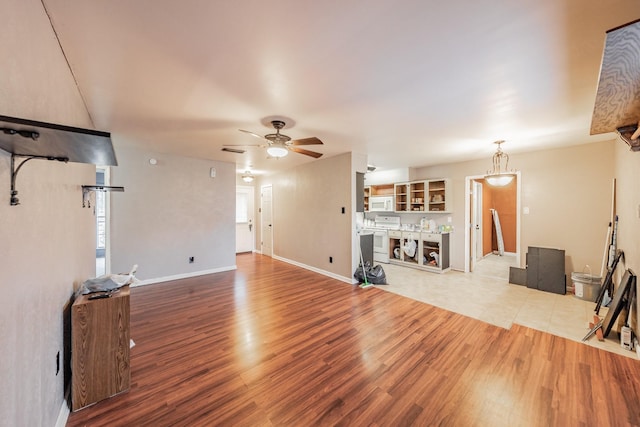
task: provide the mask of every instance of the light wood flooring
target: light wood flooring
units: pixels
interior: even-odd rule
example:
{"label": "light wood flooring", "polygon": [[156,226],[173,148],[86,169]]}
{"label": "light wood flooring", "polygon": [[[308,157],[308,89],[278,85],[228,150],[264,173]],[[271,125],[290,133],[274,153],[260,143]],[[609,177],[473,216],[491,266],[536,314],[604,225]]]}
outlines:
{"label": "light wood flooring", "polygon": [[137,345],[131,350],[131,390],[70,415],[67,426],[310,426],[314,425],[375,426],[595,426],[640,425],[640,362],[516,324],[509,330],[373,287],[362,289],[261,255],[247,254],[236,257],[239,270],[135,288],[131,292],[131,335]]}

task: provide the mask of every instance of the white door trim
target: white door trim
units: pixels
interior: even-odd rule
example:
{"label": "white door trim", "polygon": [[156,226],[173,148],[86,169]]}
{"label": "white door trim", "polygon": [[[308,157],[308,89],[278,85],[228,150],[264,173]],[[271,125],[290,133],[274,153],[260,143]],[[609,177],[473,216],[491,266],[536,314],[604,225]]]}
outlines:
{"label": "white door trim", "polygon": [[[465,244],[464,267],[464,272],[470,272],[470,258],[472,253],[471,246],[471,240],[470,235],[472,223],[471,222],[471,181],[475,179],[483,179],[485,175],[465,176]],[[518,268],[522,265],[520,257],[521,259],[521,199],[522,185],[521,172],[517,170],[516,175],[517,182],[516,183],[516,196],[517,200],[516,205],[516,260]]]}

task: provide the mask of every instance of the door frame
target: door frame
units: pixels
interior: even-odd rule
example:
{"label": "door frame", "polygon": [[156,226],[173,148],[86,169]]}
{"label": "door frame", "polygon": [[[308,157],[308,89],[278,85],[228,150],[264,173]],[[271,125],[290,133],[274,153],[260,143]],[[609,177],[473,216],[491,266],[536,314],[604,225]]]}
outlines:
{"label": "door frame", "polygon": [[484,256],[484,250],[478,251],[478,247],[483,248],[483,211],[482,213],[483,186],[479,181],[475,180],[471,180],[471,205],[470,236],[471,240],[470,245],[471,249],[470,262],[470,271],[472,272],[475,268],[475,263]]}
{"label": "door frame", "polygon": [[[246,225],[250,226],[251,242],[251,247],[250,252],[255,252],[256,245],[255,244],[255,234],[256,236],[255,227],[255,186],[236,185],[236,199],[238,191],[246,191],[248,195],[248,221]],[[237,229],[236,231],[236,254],[237,252],[237,241],[238,243]],[[238,225],[236,221],[236,229]]]}
{"label": "door frame", "polygon": [[[472,251],[471,244],[472,244],[471,233],[472,222],[471,211],[473,191],[472,190],[472,181],[480,179],[484,179],[484,175],[465,176],[465,245],[464,272],[470,272]],[[521,188],[522,185],[521,172],[517,170],[516,175],[516,260],[518,268],[522,265],[521,260]]]}

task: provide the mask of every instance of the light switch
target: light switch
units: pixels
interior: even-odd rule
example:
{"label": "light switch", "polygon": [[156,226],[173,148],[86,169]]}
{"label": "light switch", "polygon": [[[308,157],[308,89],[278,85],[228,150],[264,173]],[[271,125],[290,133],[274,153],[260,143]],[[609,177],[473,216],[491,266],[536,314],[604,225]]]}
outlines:
{"label": "light switch", "polygon": [[211,168],[210,171],[210,176],[211,178],[215,178],[216,176],[216,170],[215,168]]}
{"label": "light switch", "polygon": [[523,210],[523,214],[528,215],[530,212],[529,207],[524,207]]}

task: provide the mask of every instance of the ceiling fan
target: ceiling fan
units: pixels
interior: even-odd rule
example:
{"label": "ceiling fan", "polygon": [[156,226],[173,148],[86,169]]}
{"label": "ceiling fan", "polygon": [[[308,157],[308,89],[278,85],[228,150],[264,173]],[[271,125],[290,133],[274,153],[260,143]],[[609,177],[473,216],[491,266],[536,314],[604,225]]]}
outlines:
{"label": "ceiling fan", "polygon": [[[316,158],[320,157],[324,154],[304,149],[299,147],[305,145],[323,145],[322,141],[315,137],[292,140],[289,136],[279,133],[285,126],[285,122],[280,120],[272,120],[271,124],[277,132],[262,136],[246,130],[238,129],[241,131],[249,134],[253,136],[267,141],[267,145],[249,145],[252,146],[266,147],[269,156],[277,158],[286,156],[290,151]],[[232,147],[245,146],[247,145],[224,145],[224,147]]]}

